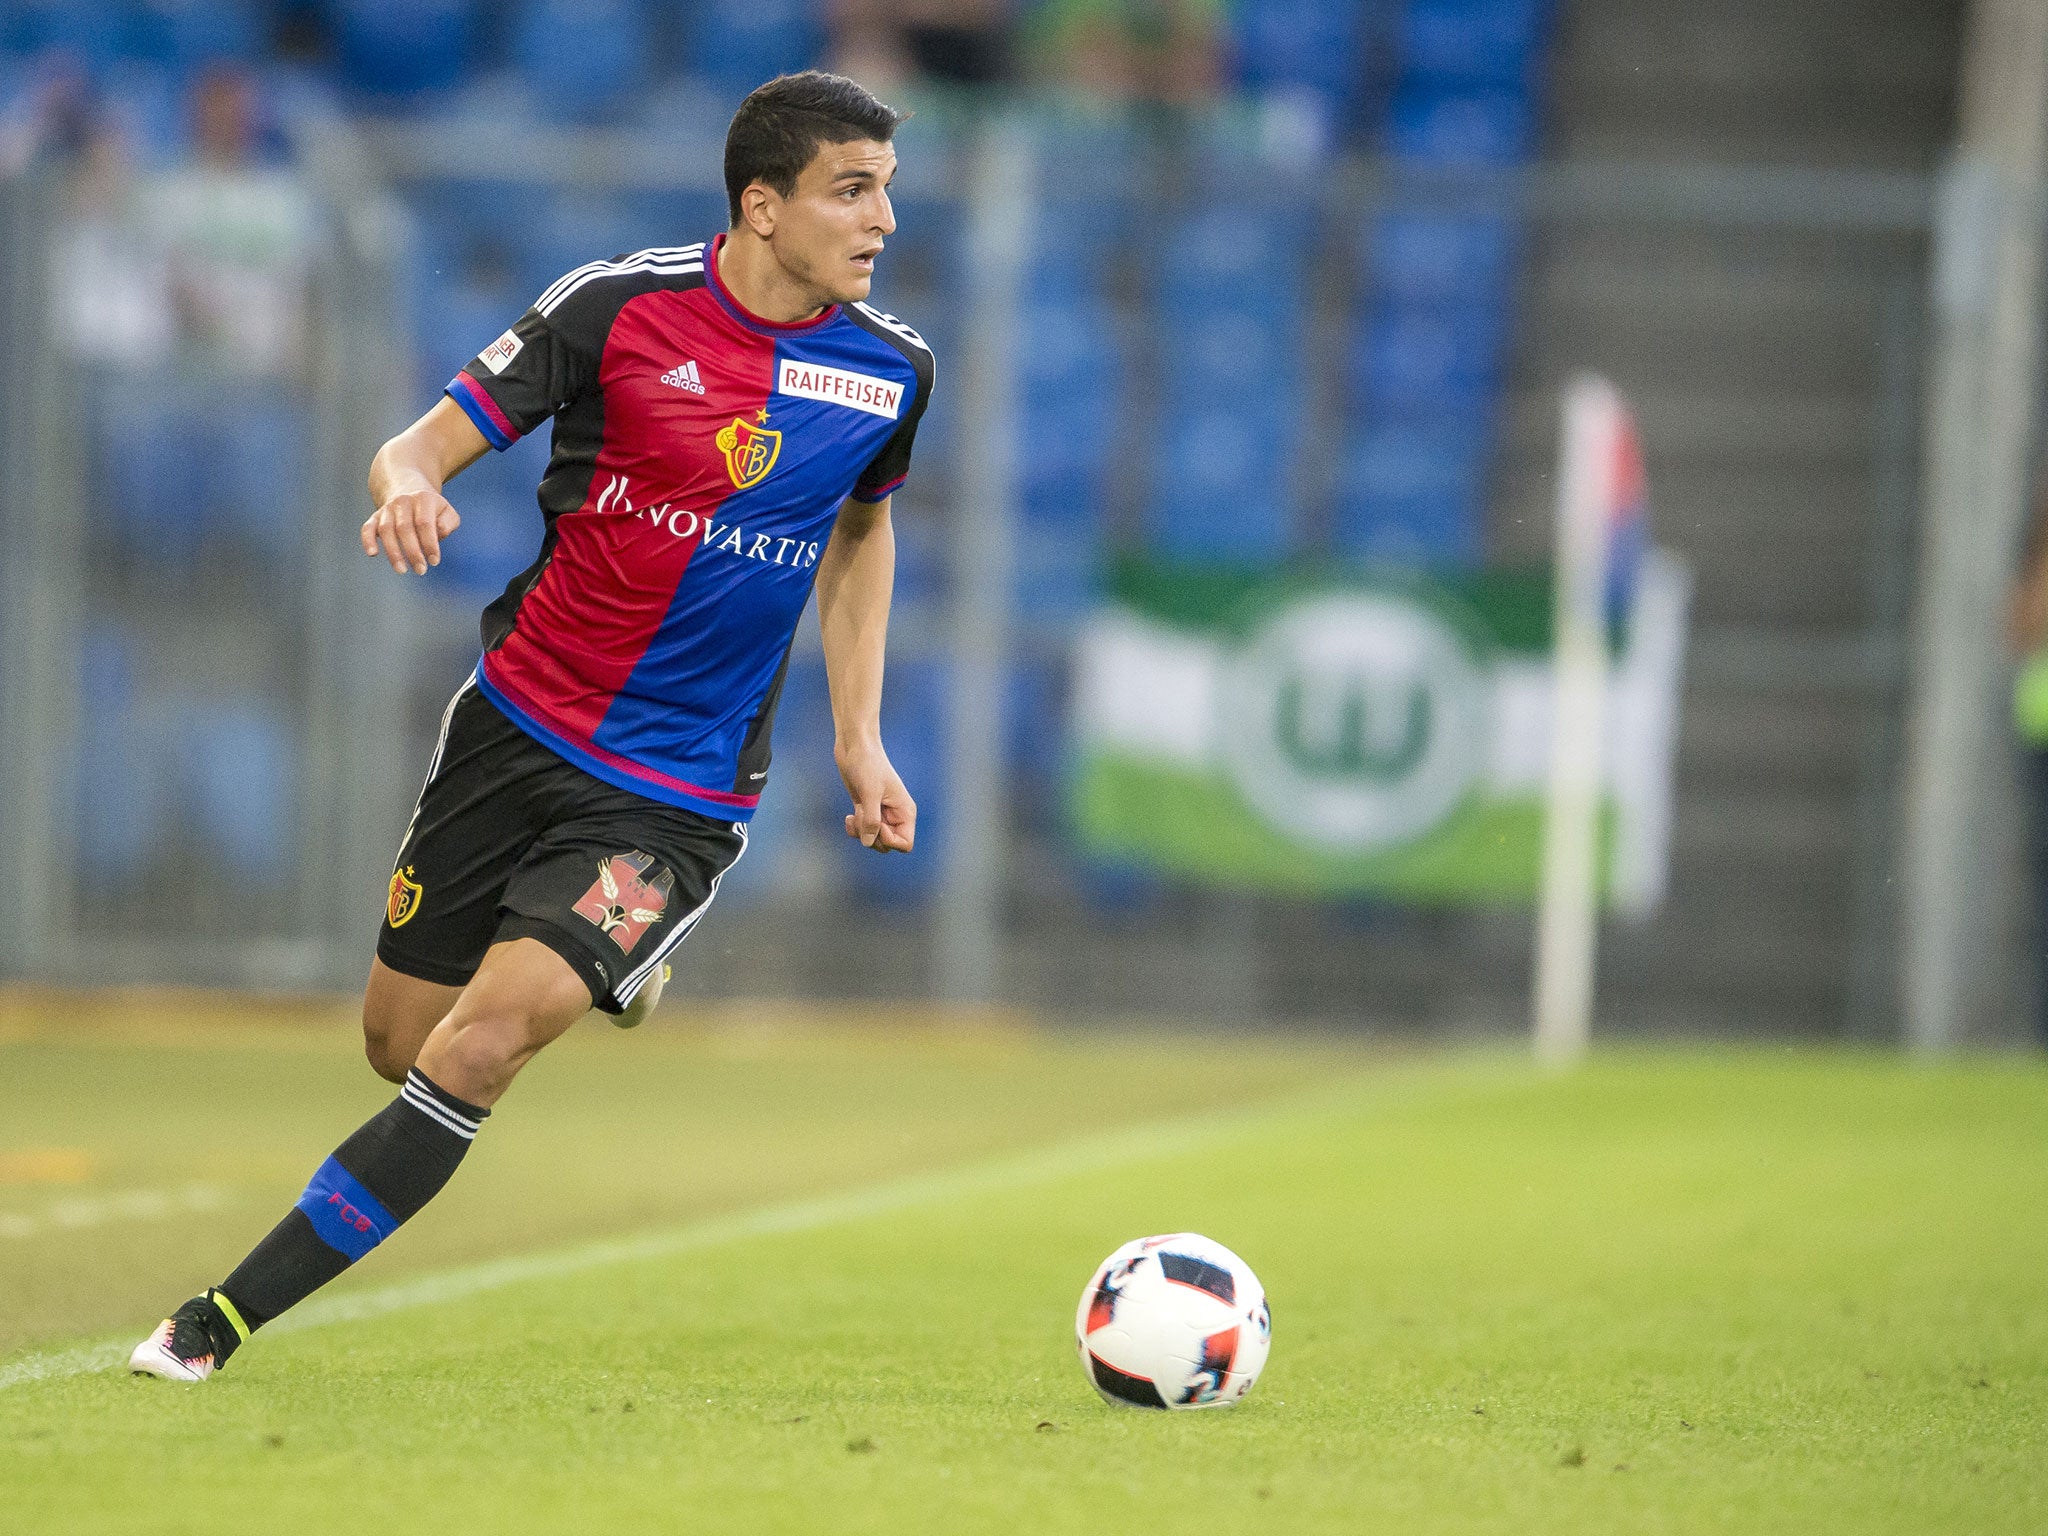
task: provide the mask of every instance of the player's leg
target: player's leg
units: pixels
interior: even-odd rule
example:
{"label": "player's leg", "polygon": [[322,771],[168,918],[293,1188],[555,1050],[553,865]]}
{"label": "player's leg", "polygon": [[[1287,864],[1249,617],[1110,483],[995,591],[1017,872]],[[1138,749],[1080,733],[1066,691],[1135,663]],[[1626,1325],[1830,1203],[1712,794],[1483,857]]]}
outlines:
{"label": "player's leg", "polygon": [[364,996],[362,1021],[366,1056],[376,1073],[394,1083],[403,1083],[431,1032],[452,1011],[464,988],[445,985],[402,973],[374,957]]}
{"label": "player's leg", "polygon": [[349,1137],[320,1167],[292,1209],[219,1286],[188,1302],[135,1349],[130,1370],[185,1381],[204,1380],[259,1328],[346,1270],[425,1206],[452,1178],[491,1108],[526,1062],[591,1008],[591,995],[581,977],[551,949],[529,937],[493,945],[472,981],[430,1033],[398,1097]]}

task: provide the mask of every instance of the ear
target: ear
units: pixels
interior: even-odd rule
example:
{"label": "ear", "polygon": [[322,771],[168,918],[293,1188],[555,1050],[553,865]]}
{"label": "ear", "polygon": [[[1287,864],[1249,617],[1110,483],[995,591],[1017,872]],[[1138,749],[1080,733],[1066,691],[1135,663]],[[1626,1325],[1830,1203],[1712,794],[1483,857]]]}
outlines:
{"label": "ear", "polygon": [[740,204],[742,223],[757,236],[763,239],[772,238],[782,198],[765,184],[755,181],[742,191]]}

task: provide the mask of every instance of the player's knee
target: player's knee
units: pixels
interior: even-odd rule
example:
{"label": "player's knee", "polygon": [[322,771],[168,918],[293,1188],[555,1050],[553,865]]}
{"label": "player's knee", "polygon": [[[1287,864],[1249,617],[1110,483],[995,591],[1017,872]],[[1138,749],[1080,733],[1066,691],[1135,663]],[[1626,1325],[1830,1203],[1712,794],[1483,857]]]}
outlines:
{"label": "player's knee", "polygon": [[436,1063],[472,1088],[500,1091],[532,1056],[562,1031],[555,1022],[537,1011],[516,1007],[486,1007],[469,1010],[458,1008],[434,1042]]}
{"label": "player's knee", "polygon": [[403,1047],[391,1031],[366,1014],[364,1021],[364,1044],[365,1054],[374,1071],[381,1077],[393,1083],[403,1083],[418,1051]]}

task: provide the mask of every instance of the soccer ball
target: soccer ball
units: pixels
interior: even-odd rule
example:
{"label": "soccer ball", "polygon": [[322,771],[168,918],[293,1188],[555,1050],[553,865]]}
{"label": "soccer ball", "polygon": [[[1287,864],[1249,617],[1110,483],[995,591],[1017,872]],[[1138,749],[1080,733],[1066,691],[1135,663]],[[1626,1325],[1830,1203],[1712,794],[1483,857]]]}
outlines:
{"label": "soccer ball", "polygon": [[1270,1313],[1263,1289],[1250,1268],[1227,1248],[1195,1233],[1137,1239],[1116,1250],[1100,1267],[1080,1297],[1076,1327],[1081,1363],[1095,1389],[1108,1401],[1150,1408],[1203,1408],[1235,1404],[1248,1393],[1266,1362],[1270,1345]]}

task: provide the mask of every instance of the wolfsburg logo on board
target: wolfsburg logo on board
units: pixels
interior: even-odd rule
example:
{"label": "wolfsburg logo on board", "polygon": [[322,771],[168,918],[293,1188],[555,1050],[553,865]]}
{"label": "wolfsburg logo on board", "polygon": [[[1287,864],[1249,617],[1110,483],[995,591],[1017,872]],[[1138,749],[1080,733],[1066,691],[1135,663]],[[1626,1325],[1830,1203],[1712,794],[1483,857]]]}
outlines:
{"label": "wolfsburg logo on board", "polygon": [[1490,722],[1488,689],[1467,641],[1428,606],[1409,598],[1360,592],[1327,595],[1291,605],[1272,617],[1227,661],[1222,699],[1224,757],[1240,794],[1270,823],[1323,847],[1359,851],[1407,843],[1433,829],[1463,801],[1482,762]]}
{"label": "wolfsburg logo on board", "polygon": [[[1097,856],[1214,886],[1464,904],[1529,901],[1538,883],[1553,704],[1550,572],[1539,569],[1456,573],[1426,581],[1333,573],[1307,586],[1287,574],[1133,561],[1114,570],[1108,601],[1085,624],[1077,651],[1072,715],[1077,767],[1069,782],[1069,811],[1082,844]],[[1683,569],[1653,549],[1618,630],[1609,691],[1609,748],[1601,799],[1604,874],[1615,909],[1645,913],[1661,898],[1668,859],[1671,778],[1687,584]]]}

